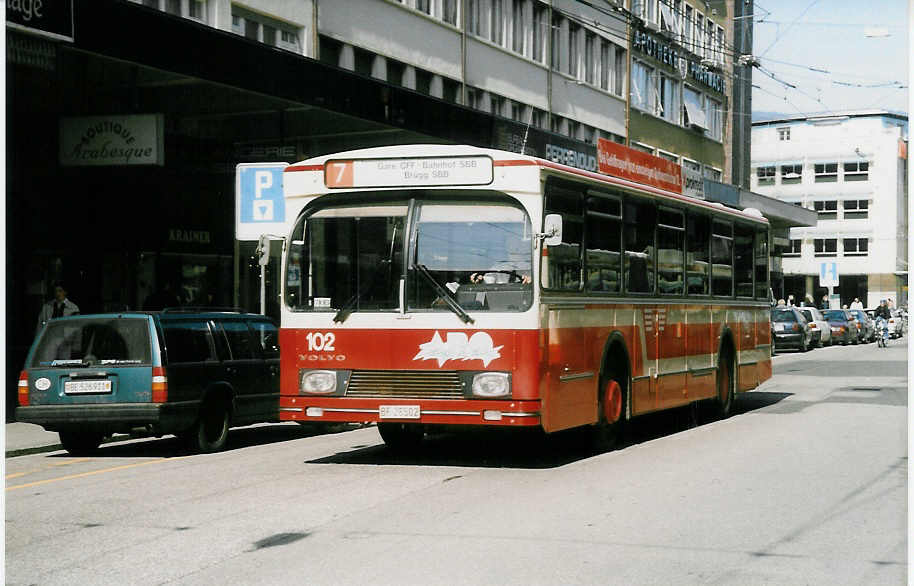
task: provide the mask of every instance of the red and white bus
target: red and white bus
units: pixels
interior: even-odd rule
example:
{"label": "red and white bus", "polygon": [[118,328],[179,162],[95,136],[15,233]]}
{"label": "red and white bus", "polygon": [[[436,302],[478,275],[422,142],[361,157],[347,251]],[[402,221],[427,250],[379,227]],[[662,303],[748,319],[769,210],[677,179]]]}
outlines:
{"label": "red and white bus", "polygon": [[[638,415],[710,399],[727,416],[737,392],[749,391],[771,376],[768,283],[768,222],[755,210],[738,211],[659,188],[514,153],[465,146],[413,145],[365,149],[314,158],[287,167],[283,176],[287,217],[293,218],[284,253],[281,353],[280,419],[290,422],[377,422],[384,441],[395,446],[414,444],[434,425],[537,426],[549,432],[587,425],[600,440],[611,440],[625,421]],[[676,183],[675,173],[653,175]]]}

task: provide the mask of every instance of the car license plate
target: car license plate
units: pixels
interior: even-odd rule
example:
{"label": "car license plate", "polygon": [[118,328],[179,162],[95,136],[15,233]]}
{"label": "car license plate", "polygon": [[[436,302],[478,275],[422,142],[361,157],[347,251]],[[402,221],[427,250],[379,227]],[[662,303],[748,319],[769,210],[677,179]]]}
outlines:
{"label": "car license plate", "polygon": [[420,405],[381,405],[379,408],[379,417],[382,419],[420,419]]}
{"label": "car license plate", "polygon": [[85,381],[66,381],[64,385],[64,390],[65,394],[99,394],[112,392],[112,384],[110,380],[87,380]]}

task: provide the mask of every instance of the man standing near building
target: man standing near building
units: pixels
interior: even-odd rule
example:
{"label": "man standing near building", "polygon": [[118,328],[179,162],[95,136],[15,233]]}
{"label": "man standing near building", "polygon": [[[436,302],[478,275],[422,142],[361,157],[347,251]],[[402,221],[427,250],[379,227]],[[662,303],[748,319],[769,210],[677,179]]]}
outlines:
{"label": "man standing near building", "polygon": [[62,282],[57,282],[54,286],[54,298],[43,305],[38,317],[38,322],[36,330],[36,334],[40,331],[42,327],[49,319],[77,314],[79,313],[79,309],[77,305],[67,298],[67,290]]}
{"label": "man standing near building", "polygon": [[853,301],[850,306],[850,309],[864,309],[862,302],[857,298],[855,297]]}

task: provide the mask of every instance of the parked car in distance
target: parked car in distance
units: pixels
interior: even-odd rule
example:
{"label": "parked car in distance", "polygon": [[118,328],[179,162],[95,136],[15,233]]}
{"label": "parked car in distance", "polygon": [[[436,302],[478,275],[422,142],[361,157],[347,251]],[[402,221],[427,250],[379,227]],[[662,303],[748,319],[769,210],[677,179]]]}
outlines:
{"label": "parked car in distance", "polygon": [[229,427],[278,420],[279,356],[277,325],[264,315],[224,311],[167,310],[160,312],[134,312],[80,315],[50,320],[34,341],[19,379],[17,421],[32,423],[59,433],[62,446],[74,455],[94,451],[105,437],[113,433],[160,436],[174,433],[196,451],[211,452],[224,449]]}
{"label": "parked car in distance", "polygon": [[829,309],[822,312],[823,316],[830,325],[833,343],[840,343],[843,345],[850,343],[856,343],[857,337],[856,325],[848,310],[840,309]]}
{"label": "parked car in distance", "polygon": [[813,335],[803,314],[795,307],[785,307],[779,306],[771,310],[771,319],[773,335],[773,341],[776,351],[785,348],[794,348],[805,353],[812,344]]}
{"label": "parked car in distance", "polygon": [[851,309],[847,311],[850,311],[860,325],[860,329],[861,335],[860,339],[865,342],[870,342],[875,341],[875,323],[871,317],[862,309]]}
{"label": "parked car in distance", "polygon": [[814,341],[819,348],[826,345],[831,345],[832,342],[830,326],[816,307],[800,307],[799,310],[807,320],[810,329],[814,334]]}
{"label": "parked car in distance", "polygon": [[904,330],[904,317],[900,310],[892,309],[891,312],[892,317],[889,320],[889,330],[891,338],[897,338],[902,337]]}

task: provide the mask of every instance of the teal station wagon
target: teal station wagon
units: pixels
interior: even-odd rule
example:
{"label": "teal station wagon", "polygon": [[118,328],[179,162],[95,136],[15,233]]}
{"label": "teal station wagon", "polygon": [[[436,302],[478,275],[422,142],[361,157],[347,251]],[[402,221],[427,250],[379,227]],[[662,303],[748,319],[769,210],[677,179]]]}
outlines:
{"label": "teal station wagon", "polygon": [[104,438],[113,433],[160,436],[175,433],[193,449],[207,453],[224,449],[229,427],[278,420],[279,347],[277,327],[264,315],[217,311],[168,310],[161,312],[142,312],[69,316],[49,321],[35,340],[19,378],[17,421],[37,424],[59,433],[62,445],[74,455],[95,450]]}

